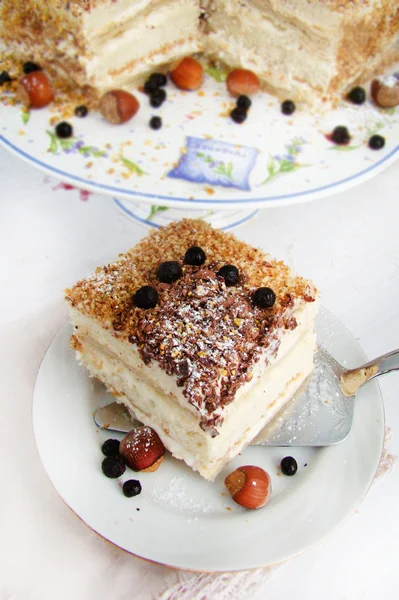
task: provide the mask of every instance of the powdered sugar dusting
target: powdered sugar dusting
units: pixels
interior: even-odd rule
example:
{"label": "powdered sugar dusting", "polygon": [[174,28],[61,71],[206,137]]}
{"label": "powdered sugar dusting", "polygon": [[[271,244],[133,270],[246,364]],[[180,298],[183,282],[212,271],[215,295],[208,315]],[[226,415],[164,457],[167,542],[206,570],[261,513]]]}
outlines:
{"label": "powdered sugar dusting", "polygon": [[188,480],[188,476],[174,476],[168,484],[167,489],[157,492],[155,482],[153,486],[151,493],[152,498],[157,502],[163,503],[167,506],[180,511],[188,511],[196,513],[207,513],[211,512],[212,508],[211,504],[203,499],[202,499],[200,495],[193,496],[192,494],[189,495],[185,490],[185,485]]}

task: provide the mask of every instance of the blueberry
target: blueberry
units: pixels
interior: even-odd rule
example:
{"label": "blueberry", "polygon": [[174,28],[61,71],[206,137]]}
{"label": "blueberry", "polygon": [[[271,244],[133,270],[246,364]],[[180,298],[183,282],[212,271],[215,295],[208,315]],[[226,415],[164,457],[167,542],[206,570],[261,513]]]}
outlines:
{"label": "blueberry", "polygon": [[102,470],[105,475],[110,478],[117,478],[121,476],[125,471],[126,467],[123,459],[119,456],[107,456],[102,462]]}
{"label": "blueberry", "polygon": [[334,142],[339,145],[344,145],[350,142],[350,135],[348,129],[344,126],[337,126],[333,131],[331,137],[333,142]]}
{"label": "blueberry", "polygon": [[178,261],[167,261],[160,264],[157,270],[157,278],[160,282],[165,283],[170,283],[174,282],[179,279],[182,275],[182,269]]}
{"label": "blueberry", "polygon": [[218,276],[222,277],[225,281],[226,286],[233,286],[237,284],[239,276],[239,272],[237,268],[233,265],[228,264],[223,266],[217,273]]}
{"label": "blueberry", "polygon": [[42,70],[41,66],[36,63],[28,61],[23,64],[23,71],[25,74],[29,74],[29,73]]}
{"label": "blueberry", "polygon": [[73,134],[73,129],[71,125],[67,122],[63,121],[63,122],[58,123],[55,128],[55,132],[58,137],[63,139],[71,137]]}
{"label": "blueberry", "polygon": [[147,309],[155,307],[158,301],[158,293],[156,289],[150,286],[143,286],[137,290],[134,296],[134,302],[137,307]]}
{"label": "blueberry", "polygon": [[123,485],[123,494],[127,497],[132,497],[136,496],[140,494],[142,490],[142,487],[140,481],[131,479],[132,480],[127,480]]}
{"label": "blueberry", "polygon": [[368,145],[370,149],[377,150],[382,149],[385,145],[385,138],[377,134],[372,136],[371,136],[368,142]]}
{"label": "blueberry", "polygon": [[154,81],[157,87],[162,87],[166,86],[167,82],[167,77],[162,73],[154,73],[150,75],[149,81]]}
{"label": "blueberry", "polygon": [[259,287],[255,292],[253,296],[253,301],[255,305],[261,308],[270,308],[274,305],[276,298],[274,291],[268,287]]}
{"label": "blueberry", "polygon": [[119,448],[120,444],[119,440],[115,439],[107,439],[103,444],[101,448],[102,451],[105,456],[115,456],[119,455]]}
{"label": "blueberry", "polygon": [[252,103],[249,97],[245,95],[241,95],[237,98],[236,102],[236,106],[243,109],[247,110],[250,108]]}
{"label": "blueberry", "polygon": [[204,264],[206,257],[205,252],[201,248],[197,246],[193,246],[188,249],[185,254],[184,263],[195,266],[199,266]]}
{"label": "blueberry", "polygon": [[166,99],[167,95],[164,89],[158,88],[151,94],[150,99],[150,105],[154,108],[159,108]]}
{"label": "blueberry", "polygon": [[87,106],[83,105],[79,105],[81,106],[77,106],[74,111],[76,116],[81,118],[86,117],[88,113],[88,109]]}
{"label": "blueberry", "polygon": [[239,107],[235,107],[230,114],[231,119],[236,123],[242,124],[246,119],[247,117],[247,110],[243,108]]}
{"label": "blueberry", "polygon": [[159,130],[162,126],[162,119],[158,116],[154,116],[150,119],[149,124],[149,125],[152,129],[156,130]]}
{"label": "blueberry", "polygon": [[144,93],[147,93],[145,94],[150,95],[154,93],[159,87],[156,81],[154,80],[149,79],[145,82],[144,87]]}
{"label": "blueberry", "polygon": [[4,83],[8,83],[12,81],[12,79],[7,71],[2,71],[0,74],[0,86],[4,84]]}
{"label": "blueberry", "polygon": [[365,102],[366,98],[366,94],[365,90],[361,87],[355,87],[348,93],[347,98],[348,100],[354,104],[359,105],[363,104]]}
{"label": "blueberry", "polygon": [[290,115],[294,113],[296,109],[296,107],[294,102],[290,100],[285,100],[281,105],[281,112],[285,115]]}
{"label": "blueberry", "polygon": [[289,456],[285,457],[281,461],[280,465],[282,473],[287,476],[294,476],[297,471],[298,465],[297,467],[297,462],[293,457]]}

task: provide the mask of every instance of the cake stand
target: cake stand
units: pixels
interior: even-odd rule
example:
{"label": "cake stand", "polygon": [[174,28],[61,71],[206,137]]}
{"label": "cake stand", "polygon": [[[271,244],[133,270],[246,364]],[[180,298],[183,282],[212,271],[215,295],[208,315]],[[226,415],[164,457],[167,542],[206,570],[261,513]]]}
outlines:
{"label": "cake stand", "polygon": [[[263,92],[254,98],[247,120],[241,125],[234,123],[229,116],[234,103],[227,93],[223,82],[207,73],[203,88],[197,92],[182,92],[169,83],[167,88],[168,98],[160,109],[152,109],[144,93],[132,89],[142,105],[135,118],[123,125],[112,125],[106,122],[99,113],[93,112],[83,119],[73,117],[67,120],[73,125],[73,137],[59,140],[54,131],[54,121],[64,118],[54,112],[54,107],[28,113],[7,101],[12,98],[3,93],[3,102],[0,106],[0,142],[6,148],[34,166],[70,185],[111,196],[116,206],[128,217],[144,225],[157,227],[185,216],[205,219],[217,227],[228,229],[239,225],[254,217],[259,209],[320,199],[364,182],[392,164],[399,155],[399,108],[379,109],[369,101],[359,107],[344,101],[338,108],[317,113],[300,106],[291,117],[282,115],[278,100]],[[352,137],[346,146],[334,145],[327,137],[337,125],[346,125]],[[374,133],[385,137],[385,145],[379,152],[368,148],[368,140]],[[163,127],[155,132],[148,124],[152,115],[162,116]]]}

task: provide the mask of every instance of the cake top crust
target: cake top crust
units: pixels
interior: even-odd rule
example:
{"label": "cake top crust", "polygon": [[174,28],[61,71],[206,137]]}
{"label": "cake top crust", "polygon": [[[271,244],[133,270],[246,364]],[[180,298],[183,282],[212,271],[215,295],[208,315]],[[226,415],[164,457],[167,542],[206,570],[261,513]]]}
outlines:
{"label": "cake top crust", "polygon": [[[317,292],[312,283],[296,275],[284,263],[276,261],[261,251],[199,220],[182,220],[152,232],[115,262],[100,268],[93,274],[66,291],[66,300],[74,307],[93,318],[119,338],[136,346],[143,361],[147,364],[155,360],[167,374],[176,376],[178,386],[183,387],[183,396],[201,413],[201,426],[215,435],[223,419],[223,408],[233,400],[237,389],[252,378],[252,368],[262,354],[267,362],[276,354],[284,332],[296,328],[295,312],[301,304],[315,301]],[[182,277],[170,284],[158,282],[156,274],[157,268],[163,261],[178,261],[182,268]],[[134,293],[143,285],[150,285],[158,291],[158,305],[154,308],[146,309],[135,307]],[[254,306],[253,295],[258,287],[269,287],[275,292],[276,300],[272,308],[265,309]],[[198,266],[184,264],[184,254],[191,246],[200,246],[206,254],[205,264]],[[228,286],[218,272],[225,264],[234,264],[240,273],[237,285]]]}

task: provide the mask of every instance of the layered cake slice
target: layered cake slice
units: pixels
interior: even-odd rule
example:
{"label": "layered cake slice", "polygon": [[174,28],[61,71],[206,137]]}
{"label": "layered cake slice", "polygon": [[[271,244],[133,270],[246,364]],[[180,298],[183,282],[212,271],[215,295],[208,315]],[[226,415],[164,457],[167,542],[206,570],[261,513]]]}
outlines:
{"label": "layered cake slice", "polygon": [[312,103],[318,98],[326,99],[343,93],[355,82],[364,81],[399,59],[399,5],[397,0],[243,0],[238,3],[233,0],[212,0],[208,22],[208,31],[206,51],[229,65],[239,66],[254,71],[270,91],[282,96],[288,92],[292,98]]}
{"label": "layered cake slice", "polygon": [[198,0],[87,0],[52,0],[44,3],[33,0],[4,0],[0,5],[0,16],[7,27],[3,27],[0,35],[8,51],[23,63],[29,57],[64,82],[82,87],[88,86],[100,92],[115,87],[126,84],[159,65],[172,62],[180,57],[202,50],[199,23],[199,9]]}
{"label": "layered cake slice", "polygon": [[225,465],[244,448],[291,397],[312,370],[316,343],[314,324],[319,295],[312,283],[296,275],[289,267],[230,235],[218,230],[201,221],[183,220],[151,233],[115,262],[97,269],[95,273],[65,292],[73,325],[72,345],[79,359],[137,419],[154,429],[173,456],[184,461],[206,479],[213,480]]}

